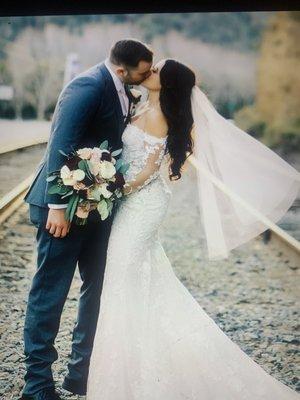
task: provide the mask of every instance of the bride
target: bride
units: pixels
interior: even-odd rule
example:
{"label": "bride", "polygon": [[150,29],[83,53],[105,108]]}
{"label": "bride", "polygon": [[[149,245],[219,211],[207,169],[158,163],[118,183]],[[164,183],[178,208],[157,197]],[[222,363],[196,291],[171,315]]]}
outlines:
{"label": "bride", "polygon": [[[131,165],[126,174],[125,196],[116,213],[109,242],[99,317],[90,364],[86,400],[279,400],[299,398],[296,392],[270,376],[223,333],[176,277],[159,240],[158,229],[166,214],[171,194],[160,173],[160,167],[165,155],[169,158],[169,179],[180,179],[182,167],[188,155],[194,152],[200,171],[198,179],[202,215],[210,258],[226,258],[230,250],[265,230],[258,217],[261,212],[275,222],[285,213],[296,197],[299,187],[299,174],[276,154],[220,116],[200,89],[195,86],[195,75],[188,67],[174,60],[161,60],[152,70],[151,76],[142,83],[149,92],[149,99],[123,133],[123,159]],[[240,203],[227,196],[206,177],[210,174],[218,184],[224,183],[241,198],[249,201],[255,210],[245,210]]]}

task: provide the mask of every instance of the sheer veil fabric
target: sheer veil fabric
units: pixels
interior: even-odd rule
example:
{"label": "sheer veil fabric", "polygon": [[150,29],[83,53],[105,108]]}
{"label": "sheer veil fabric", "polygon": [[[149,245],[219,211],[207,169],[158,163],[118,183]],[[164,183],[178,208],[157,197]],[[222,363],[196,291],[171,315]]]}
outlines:
{"label": "sheer veil fabric", "polygon": [[[275,223],[284,215],[296,198],[300,187],[300,173],[266,146],[221,116],[216,110],[207,97],[198,87],[193,86],[191,99],[194,122],[195,158],[199,168],[197,172],[200,208],[207,246],[209,259],[220,259],[227,258],[231,250],[257,236],[268,228],[259,217],[264,216]],[[234,195],[234,199],[223,192],[218,186],[226,187]],[[244,201],[251,207],[247,209],[242,205]]]}

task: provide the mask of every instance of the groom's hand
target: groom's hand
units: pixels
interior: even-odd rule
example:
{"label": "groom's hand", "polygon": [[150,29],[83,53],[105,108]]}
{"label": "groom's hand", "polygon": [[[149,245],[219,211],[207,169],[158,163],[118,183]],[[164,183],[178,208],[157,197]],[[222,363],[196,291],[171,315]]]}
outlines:
{"label": "groom's hand", "polygon": [[68,232],[69,232],[70,226],[70,222],[65,219],[65,209],[54,209],[50,208],[48,214],[47,222],[46,225],[46,229],[50,231],[48,232],[54,236],[54,237],[61,238],[65,237]]}

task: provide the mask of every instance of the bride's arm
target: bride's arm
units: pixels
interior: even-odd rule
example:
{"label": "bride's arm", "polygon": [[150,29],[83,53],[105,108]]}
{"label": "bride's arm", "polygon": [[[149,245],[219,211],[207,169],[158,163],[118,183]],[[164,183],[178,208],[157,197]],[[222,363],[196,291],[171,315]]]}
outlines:
{"label": "bride's arm", "polygon": [[144,145],[146,161],[144,168],[132,179],[126,182],[123,192],[126,195],[138,190],[148,184],[154,179],[158,176],[161,163],[165,153],[165,144],[160,142],[152,144],[145,140]]}

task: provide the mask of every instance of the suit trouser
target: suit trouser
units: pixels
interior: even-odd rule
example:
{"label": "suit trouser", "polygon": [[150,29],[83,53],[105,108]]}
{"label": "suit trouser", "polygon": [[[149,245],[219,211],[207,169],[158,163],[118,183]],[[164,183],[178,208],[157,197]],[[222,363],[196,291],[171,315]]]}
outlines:
{"label": "suit trouser", "polygon": [[24,347],[26,367],[24,394],[32,394],[44,388],[54,386],[51,365],[58,358],[58,354],[54,346],[54,342],[58,332],[62,310],[75,272],[77,261],[82,282],[79,302],[77,319],[73,333],[71,358],[68,365],[67,383],[75,385],[76,393],[82,394],[86,393],[86,386],[90,357],[98,318],[105,265],[108,239],[111,227],[112,217],[102,222],[97,211],[90,212],[88,223],[83,227],[72,224],[69,233],[63,238],[55,238],[45,229],[48,213],[48,209],[30,204],[30,220],[37,228],[36,239],[37,243],[37,269],[33,279],[28,298],[24,330]]}

